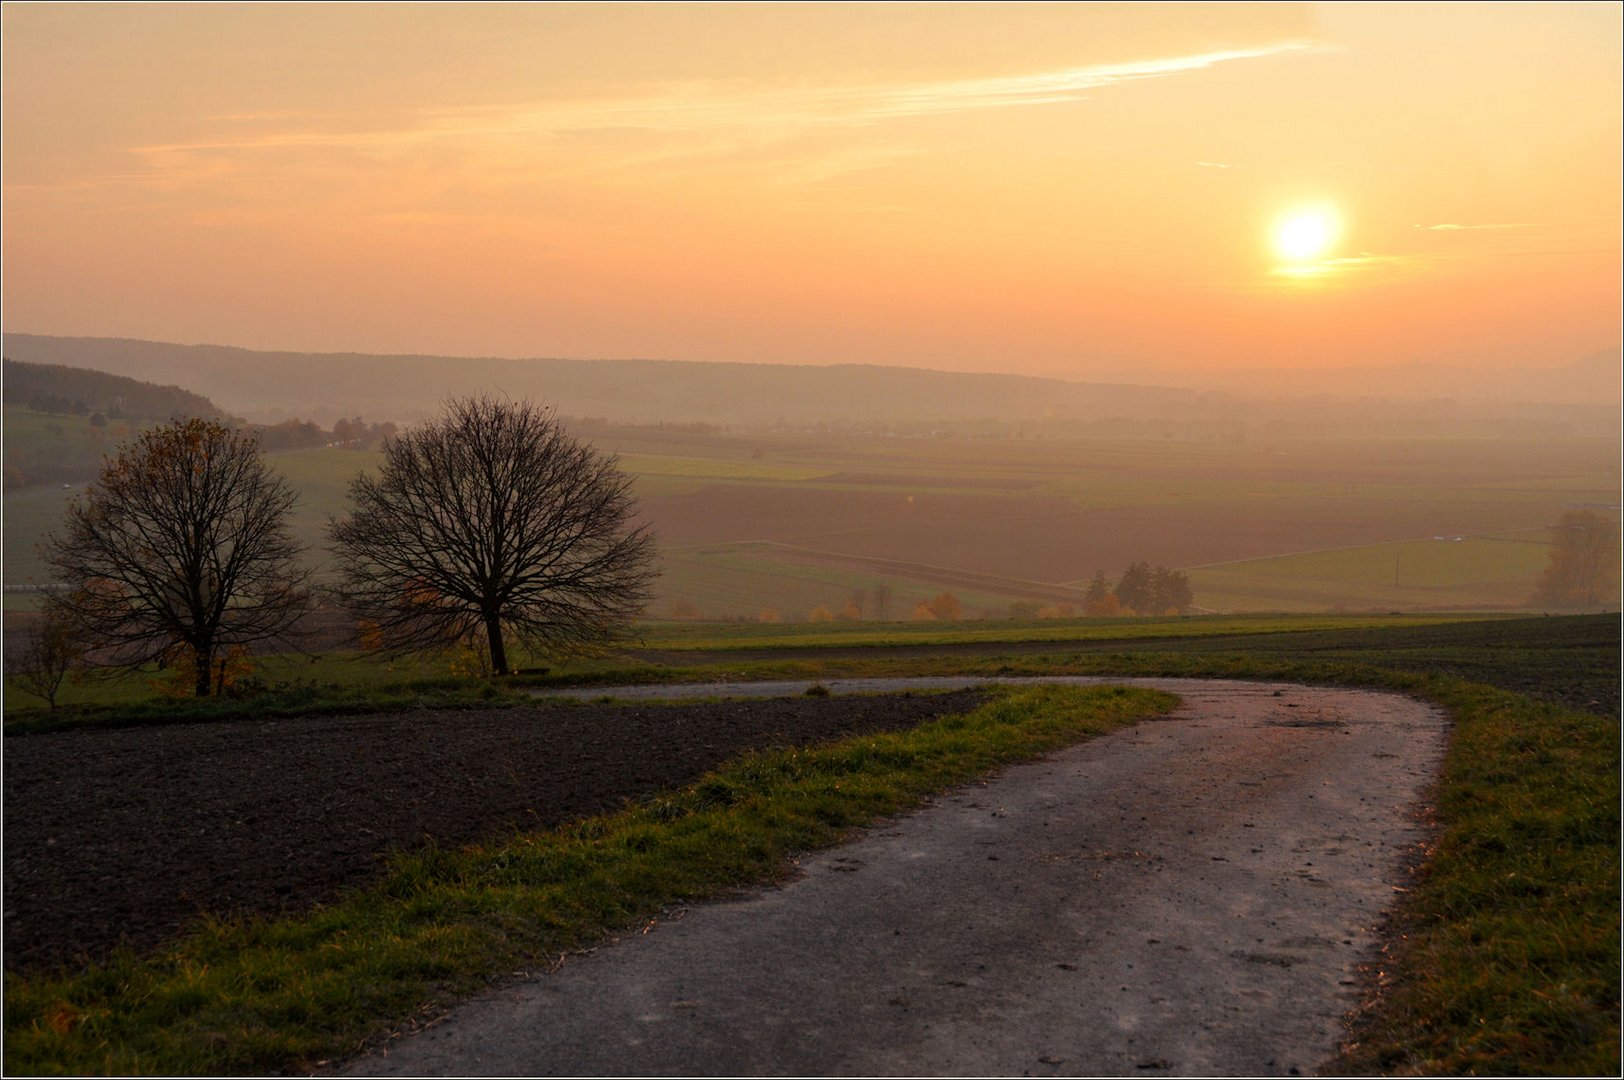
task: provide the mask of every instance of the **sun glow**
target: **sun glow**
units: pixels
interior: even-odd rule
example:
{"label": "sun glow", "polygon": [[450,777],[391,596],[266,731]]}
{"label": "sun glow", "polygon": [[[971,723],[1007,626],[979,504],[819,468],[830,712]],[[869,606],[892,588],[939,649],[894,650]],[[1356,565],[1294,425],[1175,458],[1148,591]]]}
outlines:
{"label": "sun glow", "polygon": [[1326,203],[1294,208],[1276,219],[1273,230],[1273,246],[1277,257],[1286,263],[1298,266],[1316,262],[1331,254],[1340,238],[1342,227],[1340,215],[1334,207]]}

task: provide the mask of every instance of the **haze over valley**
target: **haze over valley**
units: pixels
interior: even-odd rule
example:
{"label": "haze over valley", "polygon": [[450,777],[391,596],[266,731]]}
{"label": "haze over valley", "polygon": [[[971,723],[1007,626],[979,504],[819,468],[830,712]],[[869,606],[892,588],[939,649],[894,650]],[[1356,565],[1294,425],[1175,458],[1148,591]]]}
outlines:
{"label": "haze over valley", "polygon": [[[493,393],[549,401],[574,433],[619,456],[659,540],[661,576],[647,614],[653,619],[779,621],[935,617],[921,606],[948,593],[959,617],[1003,619],[1085,614],[1094,575],[1113,583],[1140,561],[1184,573],[1194,585],[1194,611],[1538,610],[1534,587],[1549,558],[1555,523],[1575,507],[1617,514],[1617,405],[1275,397],[872,367],[295,355],[156,343],[7,334],[7,584],[45,583],[32,548],[117,439],[162,416],[131,409],[138,383],[191,374],[208,397],[146,387],[159,415],[181,404],[260,425],[271,459],[302,493],[296,528],[314,566],[323,564],[327,515],[343,513],[349,478],[376,463],[382,437],[421,420],[454,394]],[[40,412],[40,395],[59,383],[58,406],[80,394],[78,415]]]}

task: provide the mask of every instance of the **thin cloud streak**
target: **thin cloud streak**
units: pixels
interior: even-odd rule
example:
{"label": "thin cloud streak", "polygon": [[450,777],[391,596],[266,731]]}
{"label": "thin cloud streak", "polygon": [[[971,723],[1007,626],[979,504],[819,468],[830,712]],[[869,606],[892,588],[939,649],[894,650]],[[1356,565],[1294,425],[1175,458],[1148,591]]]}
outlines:
{"label": "thin cloud streak", "polygon": [[1508,230],[1532,228],[1540,227],[1537,223],[1494,223],[1472,224],[1440,223],[1442,224],[1425,225],[1417,224],[1413,228],[1424,231],[1470,231],[1493,230]]}
{"label": "thin cloud streak", "polygon": [[1412,257],[1374,254],[1366,252],[1355,256],[1338,257],[1297,264],[1283,264],[1275,266],[1268,272],[1271,277],[1304,280],[1384,269],[1396,270],[1415,265],[1416,260]]}
{"label": "thin cloud streak", "polygon": [[1058,103],[1078,100],[1087,91],[1125,82],[1201,70],[1229,61],[1260,58],[1312,48],[1309,42],[1287,42],[1263,47],[1123,63],[1091,66],[1035,75],[929,84],[915,88],[901,88],[875,95],[881,100],[869,114],[882,116],[919,115],[984,108]]}
{"label": "thin cloud streak", "polygon": [[[424,112],[419,123],[382,129],[337,131],[308,128],[141,146],[133,151],[152,161],[199,155],[309,148],[378,150],[446,140],[557,135],[596,131],[692,133],[718,128],[755,130],[776,141],[807,128],[860,125],[989,109],[1064,104],[1082,100],[1088,93],[1122,83],[1195,72],[1233,61],[1265,58],[1318,47],[1307,41],[1288,41],[1259,47],[1082,67],[1038,74],[903,85],[760,90],[705,83],[682,84],[649,96],[556,104],[522,104]],[[274,113],[250,113],[218,118],[231,121],[258,122],[277,118]]]}

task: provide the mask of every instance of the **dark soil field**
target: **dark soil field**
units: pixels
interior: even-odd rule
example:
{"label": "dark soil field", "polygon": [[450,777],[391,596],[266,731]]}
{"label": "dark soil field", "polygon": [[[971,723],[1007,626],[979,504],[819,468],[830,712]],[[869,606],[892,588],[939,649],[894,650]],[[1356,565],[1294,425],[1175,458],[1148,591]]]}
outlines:
{"label": "dark soil field", "polygon": [[910,727],[934,717],[973,708],[983,695],[960,691],[944,695],[814,698],[656,706],[558,705],[516,709],[436,711],[60,732],[6,738],[4,760],[5,970],[34,971],[101,958],[121,943],[141,951],[157,946],[199,917],[305,909],[373,879],[390,853],[431,841],[448,848],[519,830],[551,827],[685,783],[744,751]]}

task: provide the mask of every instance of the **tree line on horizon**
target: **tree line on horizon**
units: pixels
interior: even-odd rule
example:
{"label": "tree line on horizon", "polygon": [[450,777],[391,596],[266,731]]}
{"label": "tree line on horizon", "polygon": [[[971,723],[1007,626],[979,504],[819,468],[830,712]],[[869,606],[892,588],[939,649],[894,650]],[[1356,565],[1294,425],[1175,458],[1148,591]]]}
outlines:
{"label": "tree line on horizon", "polygon": [[[1042,604],[1035,601],[1014,601],[1003,613],[1006,618],[1022,620],[1128,615],[1185,615],[1194,607],[1194,591],[1185,573],[1140,561],[1130,564],[1114,585],[1097,570],[1085,595],[1081,612],[1071,603]],[[893,594],[891,586],[885,584],[855,589],[845,602],[835,607],[819,603],[806,614],[806,622],[855,622],[870,617],[877,621],[887,621]],[[966,617],[962,601],[948,590],[934,596],[918,600],[909,617],[913,621],[958,621]],[[677,600],[671,605],[671,618],[679,620],[701,620],[704,616],[692,600]],[[765,606],[754,619],[764,624],[787,621],[779,609]],[[998,614],[985,610],[979,618],[997,618]]]}

